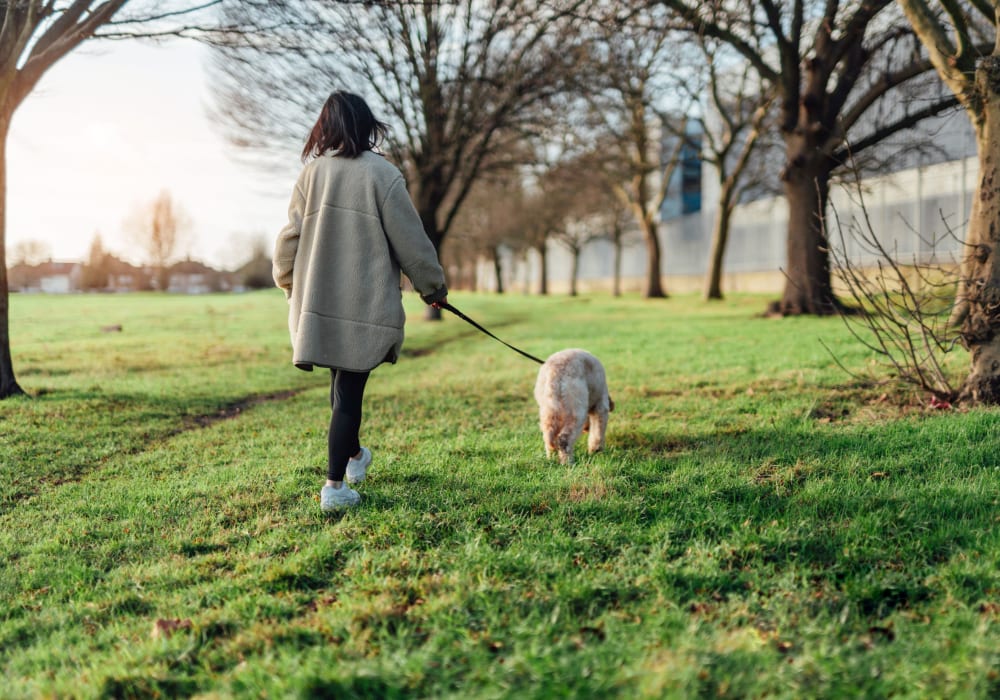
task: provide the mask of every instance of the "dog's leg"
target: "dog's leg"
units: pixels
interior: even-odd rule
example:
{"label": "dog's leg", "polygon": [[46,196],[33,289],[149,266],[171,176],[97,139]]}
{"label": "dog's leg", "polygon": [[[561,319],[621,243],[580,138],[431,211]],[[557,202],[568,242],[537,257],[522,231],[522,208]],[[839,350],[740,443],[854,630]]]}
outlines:
{"label": "dog's leg", "polygon": [[588,452],[593,453],[603,450],[608,417],[608,411],[602,408],[598,408],[589,414],[589,421]]}
{"label": "dog's leg", "polygon": [[573,441],[571,439],[571,430],[564,429],[557,437],[558,452],[559,462],[564,465],[571,465],[573,462]]}
{"label": "dog's leg", "polygon": [[558,436],[558,443],[560,462],[567,465],[573,464],[573,460],[574,445],[581,435],[584,427],[587,421],[586,414],[584,416],[565,422]]}
{"label": "dog's leg", "polygon": [[540,426],[547,459],[550,459],[556,450],[556,443],[558,430],[558,426],[553,415],[543,410],[540,414]]}
{"label": "dog's leg", "polygon": [[546,456],[547,460],[551,458],[553,453],[556,449],[555,444],[555,435],[549,434],[544,434],[543,437],[545,446]]}

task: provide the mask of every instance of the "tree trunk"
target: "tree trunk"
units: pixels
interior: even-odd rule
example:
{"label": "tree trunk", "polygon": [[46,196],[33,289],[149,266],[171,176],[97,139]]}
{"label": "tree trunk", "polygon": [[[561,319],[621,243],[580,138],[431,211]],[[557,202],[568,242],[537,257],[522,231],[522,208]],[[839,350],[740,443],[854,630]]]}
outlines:
{"label": "tree trunk", "polygon": [[961,400],[984,404],[1000,404],[1000,256],[1000,127],[1000,94],[997,90],[1000,79],[1000,56],[993,56],[979,61],[976,71],[977,92],[983,101],[981,121],[976,126],[979,173],[978,191],[974,197],[965,245],[966,255],[963,261],[958,306],[962,308],[961,338],[971,357],[971,367],[960,394]]}
{"label": "tree trunk", "polygon": [[805,155],[789,158],[794,165],[785,174],[785,191],[788,204],[787,260],[785,289],[781,300],[772,305],[770,311],[783,316],[808,314],[817,315],[829,315],[838,311],[839,307],[833,292],[828,245],[825,232],[824,221],[829,192],[829,168],[821,163],[809,163]]}
{"label": "tree trunk", "polygon": [[[443,236],[438,230],[436,213],[438,206],[432,202],[418,202],[418,212],[426,234],[431,241],[437,254],[438,260],[441,260],[441,245],[443,242]],[[438,321],[442,320],[442,310],[431,305],[427,305],[425,311],[424,319],[430,321]]]}
{"label": "tree trunk", "polygon": [[723,300],[721,282],[724,256],[729,234],[732,205],[733,188],[722,182],[717,212],[714,218],[709,259],[709,266],[704,293],[704,300]]}
{"label": "tree trunk", "polygon": [[0,399],[25,393],[16,381],[10,349],[9,326],[9,290],[5,246],[6,222],[7,175],[6,150],[11,114],[0,115]]}
{"label": "tree trunk", "polygon": [[547,244],[544,242],[535,249],[539,253],[540,265],[540,282],[539,295],[548,295],[547,253]]}
{"label": "tree trunk", "polygon": [[646,286],[644,294],[645,298],[666,298],[667,295],[662,285],[661,276],[661,255],[656,223],[650,217],[642,216],[641,220],[647,251],[647,273]]}
{"label": "tree trunk", "polygon": [[159,291],[165,293],[169,291],[170,281],[171,276],[165,264],[161,264],[158,268],[156,273],[157,277],[157,284]]}
{"label": "tree trunk", "polygon": [[580,250],[573,250],[572,255],[570,283],[570,296],[574,297],[578,295],[578,273],[580,254]]}
{"label": "tree trunk", "polygon": [[621,297],[621,274],[622,252],[622,243],[620,239],[615,239],[614,244],[613,273],[613,297]]}
{"label": "tree trunk", "polygon": [[503,294],[504,292],[502,263],[500,250],[498,248],[494,248],[492,252],[494,272],[496,279],[496,294]]}

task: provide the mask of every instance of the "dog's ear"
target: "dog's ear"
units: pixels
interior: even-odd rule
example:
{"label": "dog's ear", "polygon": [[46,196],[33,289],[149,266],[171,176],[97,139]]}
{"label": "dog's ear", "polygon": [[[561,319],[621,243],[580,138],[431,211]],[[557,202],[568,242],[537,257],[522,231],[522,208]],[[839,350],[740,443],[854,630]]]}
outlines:
{"label": "dog's ear", "polygon": [[615,407],[615,404],[609,395],[609,412],[614,411]]}

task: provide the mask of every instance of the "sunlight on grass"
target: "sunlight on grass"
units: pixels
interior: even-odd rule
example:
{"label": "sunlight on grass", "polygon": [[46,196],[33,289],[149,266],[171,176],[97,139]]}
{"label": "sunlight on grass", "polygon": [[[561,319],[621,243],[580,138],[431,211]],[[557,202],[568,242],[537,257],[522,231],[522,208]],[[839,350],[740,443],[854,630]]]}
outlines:
{"label": "sunlight on grass", "polygon": [[[653,303],[635,298],[536,298],[454,294],[455,304],[506,340],[540,357],[566,347],[584,347],[603,359],[614,399],[606,450],[566,467],[545,460],[532,394],[536,366],[452,317],[437,325],[420,320],[420,301],[408,297],[407,341],[400,364],[377,369],[369,384],[362,439],[376,455],[360,508],[337,516],[320,513],[317,498],[324,470],[329,375],[291,368],[282,295],[270,292],[236,296],[13,297],[14,366],[31,398],[0,402],[0,654],[0,697],[270,696],[275,697],[987,697],[1000,693],[1000,540],[995,532],[1000,488],[997,411],[933,412],[919,398],[886,385],[862,385],[834,365],[820,338],[855,372],[873,368],[837,319],[760,320],[763,298],[742,296],[714,306],[683,297]],[[109,323],[123,323],[122,333],[100,332]]]}

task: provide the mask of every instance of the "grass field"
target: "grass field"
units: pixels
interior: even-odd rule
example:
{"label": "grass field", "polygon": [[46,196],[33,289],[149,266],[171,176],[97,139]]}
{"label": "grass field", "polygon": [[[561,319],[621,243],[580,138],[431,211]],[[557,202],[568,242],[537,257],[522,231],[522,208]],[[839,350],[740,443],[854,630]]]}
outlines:
{"label": "grass field", "polygon": [[[431,697],[435,698],[670,697],[997,697],[1000,691],[1000,411],[928,411],[919,397],[855,380],[834,364],[820,339],[854,372],[873,368],[836,319],[759,320],[765,299],[745,296],[713,306],[686,297],[661,301],[453,295],[453,303],[512,343],[542,357],[563,347],[585,347],[603,359],[614,401],[606,451],[565,467],[545,462],[532,392],[536,366],[452,317],[439,324],[420,321],[419,299],[406,298],[411,318],[403,360],[376,370],[369,384],[363,439],[376,457],[359,509],[332,516],[319,510],[328,415],[327,376],[290,367],[283,297],[268,293],[180,298],[145,295],[12,298],[12,346],[20,383],[33,397],[0,402],[0,697]],[[102,333],[101,326],[119,323],[122,333]]]}

